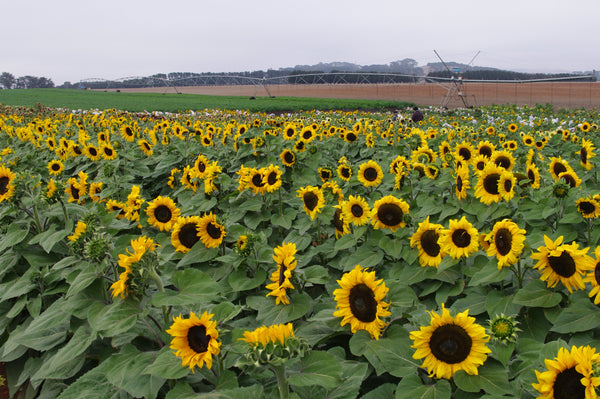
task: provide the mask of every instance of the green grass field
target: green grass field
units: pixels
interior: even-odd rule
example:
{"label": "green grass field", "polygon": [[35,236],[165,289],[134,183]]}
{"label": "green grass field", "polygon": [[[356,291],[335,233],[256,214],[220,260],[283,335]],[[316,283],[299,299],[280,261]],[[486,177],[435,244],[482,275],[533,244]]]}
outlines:
{"label": "green grass field", "polygon": [[11,106],[36,107],[37,103],[52,108],[85,109],[106,109],[113,108],[135,112],[140,111],[154,111],[177,112],[191,110],[215,109],[232,110],[248,110],[252,112],[280,112],[310,110],[386,110],[411,106],[411,102],[389,101],[282,97],[258,97],[251,99],[245,96],[214,96],[183,94],[138,93],[110,92],[89,91],[68,89],[16,89],[14,90],[0,90],[0,104]]}

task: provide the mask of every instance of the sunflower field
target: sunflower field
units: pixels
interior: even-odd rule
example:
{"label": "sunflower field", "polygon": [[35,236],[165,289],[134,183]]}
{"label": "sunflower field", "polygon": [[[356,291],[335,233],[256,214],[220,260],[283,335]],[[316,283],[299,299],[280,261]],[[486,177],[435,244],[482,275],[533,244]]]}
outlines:
{"label": "sunflower field", "polygon": [[461,110],[426,109],[424,121],[412,122],[409,114],[321,111],[273,114],[211,110],[184,113],[60,110],[34,114],[4,108],[0,120],[0,360],[5,364],[10,395],[19,398],[408,398],[596,398],[600,385],[600,228],[600,188],[598,180],[599,113],[588,110],[555,110],[550,106],[496,106]]}

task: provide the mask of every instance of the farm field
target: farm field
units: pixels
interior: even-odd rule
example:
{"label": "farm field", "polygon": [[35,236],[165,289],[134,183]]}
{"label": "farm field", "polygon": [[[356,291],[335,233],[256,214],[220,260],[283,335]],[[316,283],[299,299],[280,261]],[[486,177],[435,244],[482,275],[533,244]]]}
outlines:
{"label": "farm field", "polygon": [[408,112],[312,110],[276,114],[215,108],[180,112],[66,109],[2,106],[0,116],[0,310],[0,354],[10,395],[45,398],[310,398],[443,398],[558,397],[567,390],[582,398],[595,397],[600,385],[600,253],[598,157],[600,114],[595,110],[506,105],[444,110],[424,107],[424,120],[413,123]]}
{"label": "farm field", "polygon": [[[404,101],[424,106],[439,106],[452,84],[448,83],[438,84],[429,83],[425,84],[321,84],[271,85],[264,86],[219,86],[163,87],[136,89],[119,89],[125,92],[158,92],[173,93],[177,91],[190,94],[238,96],[262,96],[307,97],[341,99],[358,99]],[[538,104],[551,104],[557,108],[577,108],[600,109],[600,82],[546,82],[524,83],[480,83],[470,82],[463,85],[463,94],[468,105],[477,106],[484,106],[510,104],[534,106]],[[464,107],[462,100],[456,95],[447,103],[450,108]]]}

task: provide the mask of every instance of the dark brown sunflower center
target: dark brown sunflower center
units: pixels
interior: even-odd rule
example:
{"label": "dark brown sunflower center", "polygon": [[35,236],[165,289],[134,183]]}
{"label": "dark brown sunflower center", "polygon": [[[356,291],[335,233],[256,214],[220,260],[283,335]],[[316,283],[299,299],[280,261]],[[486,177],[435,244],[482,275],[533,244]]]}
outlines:
{"label": "dark brown sunflower center", "polygon": [[574,275],[576,271],[576,265],[574,260],[570,254],[566,251],[563,251],[560,256],[548,256],[548,262],[551,268],[561,277],[568,278]]}
{"label": "dark brown sunflower center", "polygon": [[303,201],[306,207],[309,211],[313,211],[317,205],[318,203],[318,197],[315,193],[311,192],[308,192],[303,195]]}
{"label": "dark brown sunflower center", "polygon": [[133,132],[131,128],[130,127],[126,127],[125,130],[125,134],[128,136],[132,136],[133,134]]}
{"label": "dark brown sunflower center", "polygon": [[527,175],[531,183],[534,183],[536,177],[534,171],[532,169],[528,169],[527,171]]}
{"label": "dark brown sunflower center", "polygon": [[280,264],[279,278],[278,283],[279,287],[280,286],[284,283],[286,276],[285,278],[285,273],[287,269],[287,268],[284,263],[285,263],[285,261]]}
{"label": "dark brown sunflower center", "polygon": [[600,262],[597,262],[596,267],[595,265],[594,276],[595,280],[598,285],[600,285]]}
{"label": "dark brown sunflower center", "polygon": [[0,195],[3,195],[8,192],[8,186],[10,182],[10,181],[9,177],[3,176],[4,177],[0,177]]}
{"label": "dark brown sunflower center", "polygon": [[395,226],[401,223],[403,219],[403,213],[399,206],[392,203],[388,203],[380,206],[377,211],[377,217],[379,221],[388,226]]}
{"label": "dark brown sunflower center", "polygon": [[211,222],[206,226],[206,231],[210,237],[216,240],[217,239],[221,238],[222,232],[220,228],[215,224]]}
{"label": "dark brown sunflower center", "polygon": [[261,187],[264,186],[264,185],[261,173],[257,173],[253,175],[251,181],[252,179],[252,184],[257,187]]}
{"label": "dark brown sunflower center", "polygon": [[481,146],[483,147],[479,148],[479,154],[488,157],[488,158],[491,157],[492,153],[492,148],[487,146]]}
{"label": "dark brown sunflower center", "polygon": [[431,352],[439,360],[449,364],[455,364],[463,361],[470,355],[472,344],[472,339],[463,327],[453,324],[446,324],[435,329],[431,336],[429,344]]}
{"label": "dark brown sunflower center", "polygon": [[271,186],[276,184],[278,180],[278,177],[276,172],[270,172],[268,176],[267,177],[267,181],[268,185],[272,185]]}
{"label": "dark brown sunflower center", "polygon": [[580,212],[584,214],[585,215],[593,214],[596,208],[595,208],[594,204],[588,201],[583,201],[578,204]]}
{"label": "dark brown sunflower center", "polygon": [[203,324],[198,326],[193,326],[188,330],[187,337],[189,346],[194,352],[199,353],[203,353],[207,351],[211,338],[211,336],[206,334],[206,328]]}
{"label": "dark brown sunflower center", "polygon": [[187,248],[191,249],[195,243],[199,241],[199,237],[197,233],[196,223],[188,223],[181,227],[178,236],[179,240],[181,244]]}
{"label": "dark brown sunflower center", "polygon": [[511,165],[511,161],[508,157],[504,156],[498,156],[495,160],[495,164],[508,170],[509,169]]}
{"label": "dark brown sunflower center", "polygon": [[456,229],[452,234],[452,240],[455,245],[460,248],[464,248],[469,246],[471,242],[471,237],[469,233],[464,229]]}
{"label": "dark brown sunflower center", "polygon": [[553,170],[556,176],[557,174],[557,177],[560,173],[565,172],[567,171],[566,167],[563,164],[559,163],[555,163],[553,166]]}
{"label": "dark brown sunflower center", "polygon": [[169,207],[165,205],[160,205],[155,209],[154,214],[155,218],[161,223],[165,223],[170,221],[172,217],[172,213]]}
{"label": "dark brown sunflower center", "polygon": [[90,155],[95,156],[99,153],[97,151],[94,147],[90,147],[88,151],[89,151]]}
{"label": "dark brown sunflower center", "polygon": [[353,204],[351,207],[351,211],[352,215],[358,218],[362,217],[364,213],[363,207],[357,204]]}
{"label": "dark brown sunflower center", "polygon": [[[71,194],[73,198],[73,199],[78,200],[79,198],[79,189],[71,185]],[[0,189],[2,186],[3,185],[0,185]],[[0,191],[2,191],[1,189]]]}
{"label": "dark brown sunflower center", "polygon": [[303,132],[303,139],[307,140],[311,138],[312,136],[312,131],[310,130],[306,130],[308,131]]}
{"label": "dark brown sunflower center", "polygon": [[504,228],[500,228],[495,235],[494,242],[497,250],[500,255],[505,256],[511,251],[512,247],[512,234],[508,229]]}
{"label": "dark brown sunflower center", "polygon": [[341,174],[343,178],[349,178],[350,176],[350,169],[346,167],[342,168],[341,167],[340,174]]}
{"label": "dark brown sunflower center", "polygon": [[59,171],[60,169],[60,165],[57,163],[53,163],[51,167],[53,171]]}
{"label": "dark brown sunflower center", "polygon": [[284,161],[288,164],[290,164],[294,163],[295,158],[293,153],[292,153],[288,151],[288,152],[285,153],[283,159],[284,157]]}
{"label": "dark brown sunflower center", "polygon": [[505,192],[511,192],[512,188],[512,181],[510,179],[506,179],[503,184]]}
{"label": "dark brown sunflower center", "polygon": [[143,145],[146,151],[150,151],[151,149],[151,148],[148,142],[143,142]]}
{"label": "dark brown sunflower center", "polygon": [[572,188],[576,187],[577,185],[577,183],[573,176],[567,173],[564,173],[561,178]]}
{"label": "dark brown sunflower center", "polygon": [[458,176],[456,181],[457,189],[460,193],[462,190],[463,186],[462,177],[460,176]]}
{"label": "dark brown sunflower center", "polygon": [[206,164],[203,162],[199,162],[197,166],[197,170],[201,173],[203,173],[206,169]]}
{"label": "dark brown sunflower center", "polygon": [[435,230],[426,230],[421,236],[421,245],[424,251],[431,257],[437,257],[440,252],[440,247],[438,241],[439,236]]}
{"label": "dark brown sunflower center", "polygon": [[108,157],[109,155],[109,157],[113,155],[113,150],[111,148],[107,147],[105,149],[104,147],[104,152]]}
{"label": "dark brown sunflower center", "polygon": [[356,140],[357,139],[357,135],[355,133],[351,132],[346,135],[346,139],[348,142],[352,142]]}
{"label": "dark brown sunflower center", "polygon": [[587,162],[587,150],[584,148],[582,148],[580,152],[580,159],[581,163],[586,164]]}
{"label": "dark brown sunflower center", "polygon": [[290,128],[286,130],[286,136],[289,137],[293,137],[295,134],[295,130],[291,128]]}
{"label": "dark brown sunflower center", "polygon": [[349,303],[352,314],[359,320],[362,322],[368,323],[374,321],[377,315],[377,302],[375,298],[373,290],[366,285],[361,283],[351,288],[349,295]]}
{"label": "dark brown sunflower center", "polygon": [[325,170],[321,171],[321,177],[322,179],[327,180],[331,178],[331,172],[328,170]]}
{"label": "dark brown sunflower center", "polygon": [[344,231],[343,226],[342,213],[341,209],[336,209],[333,216],[333,223],[337,231],[342,232]]}
{"label": "dark brown sunflower center", "polygon": [[499,194],[498,187],[498,182],[501,176],[497,173],[492,173],[484,177],[483,183],[483,187],[487,193],[494,195],[498,195]]}
{"label": "dark brown sunflower center", "polygon": [[372,182],[376,180],[378,176],[377,170],[375,168],[371,167],[367,167],[364,171],[363,175],[364,175],[365,180]]}
{"label": "dark brown sunflower center", "polygon": [[553,397],[557,399],[583,399],[586,397],[585,390],[585,386],[581,384],[581,380],[584,376],[577,371],[574,366],[561,372],[557,375],[553,385],[554,395]]}
{"label": "dark brown sunflower center", "polygon": [[465,161],[469,161],[471,158],[471,151],[467,148],[463,147],[459,149],[458,153]]}

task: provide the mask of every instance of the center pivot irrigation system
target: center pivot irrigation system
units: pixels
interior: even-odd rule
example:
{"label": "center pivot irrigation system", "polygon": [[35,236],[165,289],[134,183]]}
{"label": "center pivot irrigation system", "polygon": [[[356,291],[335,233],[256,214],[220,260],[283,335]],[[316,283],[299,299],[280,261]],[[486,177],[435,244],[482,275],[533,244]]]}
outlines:
{"label": "center pivot irrigation system", "polygon": [[147,87],[163,87],[181,93],[176,86],[220,86],[253,85],[255,89],[255,97],[261,89],[271,96],[269,86],[279,85],[342,84],[391,84],[429,82],[443,87],[446,91],[441,100],[440,107],[446,108],[452,99],[458,98],[464,107],[469,108],[476,103],[474,94],[471,103],[466,93],[464,83],[468,82],[487,83],[528,83],[550,81],[586,80],[595,78],[595,73],[587,75],[580,75],[567,77],[523,80],[498,80],[464,79],[461,74],[469,69],[481,51],[478,51],[464,69],[456,67],[450,68],[437,51],[433,50],[445,68],[450,74],[450,78],[397,73],[355,72],[325,72],[305,73],[271,77],[259,77],[228,74],[218,74],[176,73],[161,76],[157,75],[144,77],[133,76],[112,80],[97,78],[84,79],[79,82],[80,88],[87,88],[91,86],[98,89],[112,89],[130,87],[140,88]]}

